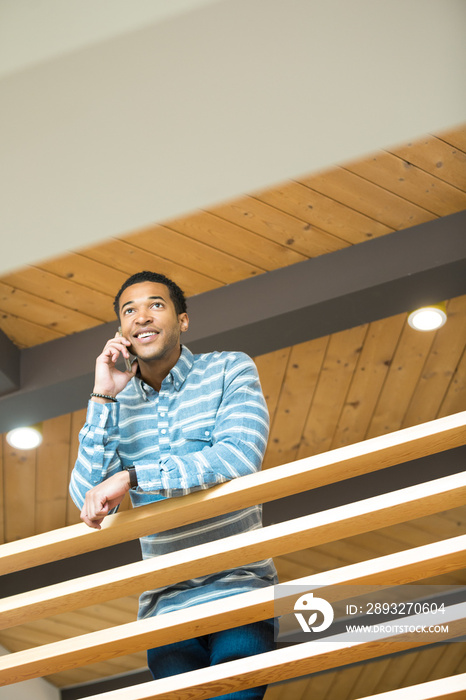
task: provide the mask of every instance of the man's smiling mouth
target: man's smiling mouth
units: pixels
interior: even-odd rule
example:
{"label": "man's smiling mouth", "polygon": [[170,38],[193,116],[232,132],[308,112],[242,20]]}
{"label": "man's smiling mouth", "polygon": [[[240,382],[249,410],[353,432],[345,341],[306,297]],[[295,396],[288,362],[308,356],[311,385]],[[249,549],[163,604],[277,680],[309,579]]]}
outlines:
{"label": "man's smiling mouth", "polygon": [[158,332],[154,331],[144,331],[134,335],[138,339],[144,339],[149,337],[153,337],[158,335]]}

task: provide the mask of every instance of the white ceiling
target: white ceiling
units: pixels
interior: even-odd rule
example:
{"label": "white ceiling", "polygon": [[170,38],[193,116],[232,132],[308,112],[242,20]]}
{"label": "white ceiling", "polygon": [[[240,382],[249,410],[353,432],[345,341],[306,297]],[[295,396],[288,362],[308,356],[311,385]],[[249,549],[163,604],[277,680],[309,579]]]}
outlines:
{"label": "white ceiling", "polygon": [[[171,2],[171,17],[159,13],[169,3],[104,0],[1,0],[0,17],[5,32],[8,24],[10,60],[2,58],[6,74],[0,82],[0,119],[1,179],[0,236],[11,243],[3,248],[0,273],[111,237],[309,172],[463,122],[466,111],[464,85],[466,4],[461,0],[352,0],[220,0],[216,2]],[[39,27],[35,48],[30,38]]]}
{"label": "white ceiling", "polygon": [[29,68],[41,62],[56,59],[63,55],[164,20],[219,0],[139,0],[135,1],[131,0],[0,0],[0,78],[12,73]]}

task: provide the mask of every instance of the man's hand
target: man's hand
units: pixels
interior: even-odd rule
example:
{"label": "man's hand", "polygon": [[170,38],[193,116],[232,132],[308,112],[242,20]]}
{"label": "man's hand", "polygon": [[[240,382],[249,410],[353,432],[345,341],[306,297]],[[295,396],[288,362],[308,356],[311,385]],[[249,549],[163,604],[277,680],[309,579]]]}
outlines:
{"label": "man's hand", "polygon": [[110,477],[95,487],[88,491],[85,497],[85,501],[80,516],[82,521],[90,527],[97,529],[101,529],[101,524],[105,516],[114,508],[121,503],[125,494],[130,488],[130,481],[128,471],[122,471]]}
{"label": "man's hand", "polygon": [[128,349],[130,345],[130,341],[116,333],[115,337],[109,340],[106,344],[101,354],[97,357],[95,369],[95,380],[93,392],[114,396],[121,392],[136,373],[138,365],[135,359],[132,364],[131,372],[116,370],[116,363],[121,353],[125,359],[129,359],[130,355]]}

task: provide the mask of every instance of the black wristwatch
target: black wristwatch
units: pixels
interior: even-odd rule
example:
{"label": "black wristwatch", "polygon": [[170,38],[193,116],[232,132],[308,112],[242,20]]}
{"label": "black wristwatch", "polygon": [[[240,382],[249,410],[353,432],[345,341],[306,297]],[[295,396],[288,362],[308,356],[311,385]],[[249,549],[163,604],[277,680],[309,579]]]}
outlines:
{"label": "black wristwatch", "polygon": [[134,466],[123,467],[128,472],[130,480],[130,489],[136,489],[138,486],[138,482],[136,470]]}

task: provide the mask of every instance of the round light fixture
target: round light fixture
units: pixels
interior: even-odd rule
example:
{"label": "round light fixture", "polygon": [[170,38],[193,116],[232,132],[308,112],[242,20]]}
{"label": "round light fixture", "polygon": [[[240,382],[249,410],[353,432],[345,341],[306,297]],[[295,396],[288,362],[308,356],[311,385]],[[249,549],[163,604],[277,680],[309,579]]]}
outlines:
{"label": "round light fixture", "polygon": [[7,433],[6,438],[7,441],[10,446],[16,449],[27,450],[36,448],[42,443],[42,429],[40,424],[28,427],[22,427],[13,429]]}
{"label": "round light fixture", "polygon": [[424,307],[411,312],[408,317],[408,323],[413,329],[421,331],[430,331],[435,330],[444,325],[447,319],[445,304],[441,303]]}

